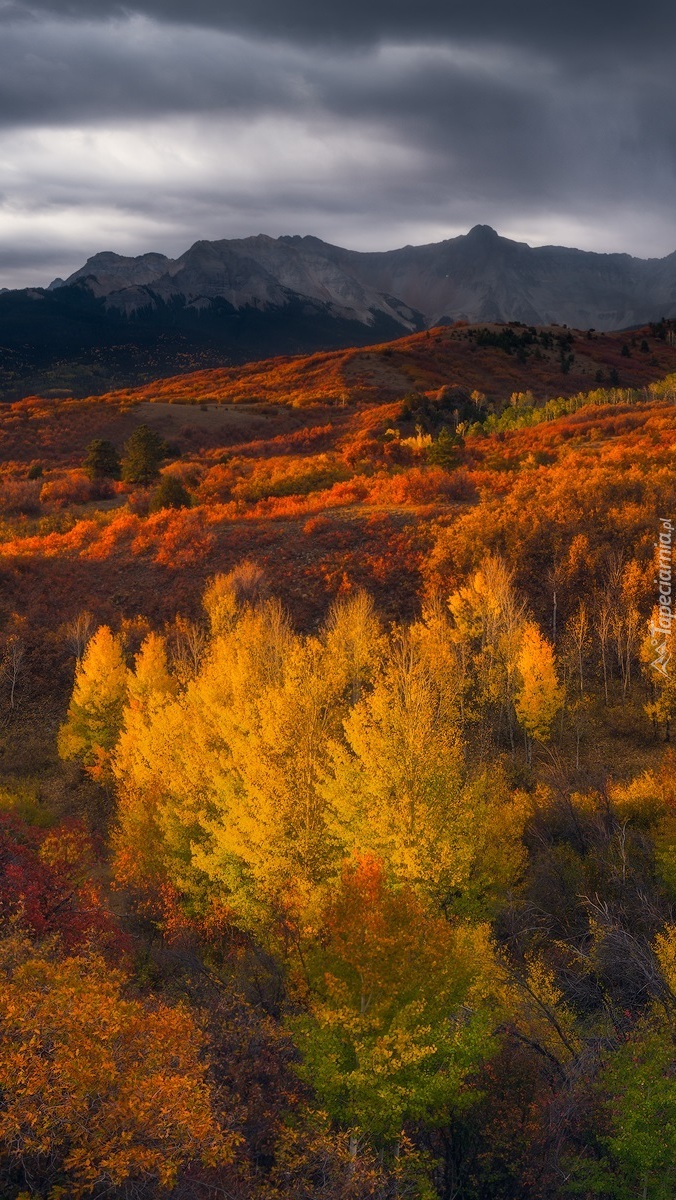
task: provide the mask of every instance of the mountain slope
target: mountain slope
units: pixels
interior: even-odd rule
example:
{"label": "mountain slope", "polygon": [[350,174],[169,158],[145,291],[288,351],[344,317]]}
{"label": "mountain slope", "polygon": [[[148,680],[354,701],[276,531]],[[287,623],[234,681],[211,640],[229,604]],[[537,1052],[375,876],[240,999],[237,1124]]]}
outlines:
{"label": "mountain slope", "polygon": [[302,296],[329,306],[336,315],[370,324],[379,312],[413,331],[421,313],[428,327],[443,320],[520,321],[530,324],[568,324],[578,328],[619,329],[676,314],[676,253],[662,260],[641,260],[625,254],[600,254],[559,247],[532,247],[503,238],[488,226],[477,226],[467,234],[439,243],[378,253],[362,253],[333,246],[312,237],[258,237],[218,242],[199,241],[175,261],[156,254],[127,259],[107,253],[96,255],[65,282],[84,282],[95,295],[106,296],[107,304],[131,313],[159,298],[166,302],[181,296],[189,305],[202,305],[219,298],[238,308],[283,306],[291,296]]}
{"label": "mountain slope", "polygon": [[0,295],[0,396],[11,400],[29,392],[65,389],[79,396],[141,383],[172,373],[239,363],[281,354],[300,354],[389,340],[421,329],[462,319],[477,322],[516,322],[606,330],[630,327],[676,315],[676,253],[660,260],[639,260],[626,255],[603,255],[557,247],[535,248],[503,238],[486,226],[477,226],[466,235],[435,244],[367,254],[333,246],[312,237],[258,237],[197,243],[175,260],[154,252],[131,258],[108,252],[97,254],[65,281],[56,280],[47,288],[5,292]]}

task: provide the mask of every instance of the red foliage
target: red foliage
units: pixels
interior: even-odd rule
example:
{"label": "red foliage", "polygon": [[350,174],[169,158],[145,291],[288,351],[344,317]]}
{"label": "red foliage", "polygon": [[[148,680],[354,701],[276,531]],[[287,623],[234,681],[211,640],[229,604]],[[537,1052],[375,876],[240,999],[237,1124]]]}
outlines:
{"label": "red foliage", "polygon": [[9,816],[1,815],[0,820],[0,913],[4,920],[15,918],[36,938],[58,934],[67,950],[74,952],[84,949],[93,941],[99,949],[116,955],[126,947],[126,942],[105,904],[100,886],[94,879],[98,863],[92,840],[81,825],[75,821],[50,831],[36,830]]}

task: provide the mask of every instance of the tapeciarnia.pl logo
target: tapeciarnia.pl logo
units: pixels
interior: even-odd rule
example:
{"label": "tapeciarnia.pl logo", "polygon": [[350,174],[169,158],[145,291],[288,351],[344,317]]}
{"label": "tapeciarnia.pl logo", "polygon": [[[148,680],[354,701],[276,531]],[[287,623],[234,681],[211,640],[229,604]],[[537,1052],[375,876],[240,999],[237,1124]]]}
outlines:
{"label": "tapeciarnia.pl logo", "polygon": [[671,660],[671,647],[672,623],[674,616],[672,601],[672,544],[673,530],[672,521],[667,518],[661,518],[658,540],[655,544],[657,555],[657,575],[655,582],[658,586],[658,597],[657,618],[653,617],[650,625],[651,643],[656,655],[650,666],[665,677],[669,676],[669,664]]}

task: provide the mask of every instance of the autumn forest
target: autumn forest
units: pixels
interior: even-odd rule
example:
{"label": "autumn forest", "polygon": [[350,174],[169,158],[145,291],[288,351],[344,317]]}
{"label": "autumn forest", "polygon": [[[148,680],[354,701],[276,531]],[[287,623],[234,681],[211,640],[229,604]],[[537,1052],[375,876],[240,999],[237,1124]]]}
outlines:
{"label": "autumn forest", "polygon": [[670,1200],[676,1193],[676,758],[671,747],[676,701],[671,628],[672,525],[676,518],[676,324],[665,321],[620,334],[520,325],[448,325],[385,344],[190,373],[86,398],[50,391],[0,406],[0,1196],[5,1200],[559,1200]]}

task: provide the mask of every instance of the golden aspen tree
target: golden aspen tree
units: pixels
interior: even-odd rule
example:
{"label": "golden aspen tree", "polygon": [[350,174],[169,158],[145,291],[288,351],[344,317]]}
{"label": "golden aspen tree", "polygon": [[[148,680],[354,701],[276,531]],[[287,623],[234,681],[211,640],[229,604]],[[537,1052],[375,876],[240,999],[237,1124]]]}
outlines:
{"label": "golden aspen tree", "polygon": [[175,683],[169,671],[165,638],[152,631],[144,640],[134,661],[134,669],[128,675],[128,700],[127,711],[143,711],[157,698],[173,695],[176,689]]}
{"label": "golden aspen tree", "polygon": [[329,741],[338,734],[343,679],[330,670],[325,647],[318,638],[294,639],[285,653],[281,677],[247,694],[241,708],[234,704],[227,736],[231,763],[237,782],[227,807],[218,812],[214,820],[202,822],[208,837],[194,860],[210,879],[221,880],[229,890],[235,907],[252,915],[258,910],[309,920],[333,872],[334,842],[327,831],[324,812],[326,806],[319,783],[327,764]]}
{"label": "golden aspen tree", "polygon": [[523,798],[511,795],[499,764],[490,772],[467,772],[460,735],[454,652],[436,618],[428,619],[394,641],[372,687],[344,720],[345,742],[335,742],[323,789],[330,806],[327,820],[337,840],[349,854],[372,854],[384,862],[392,877],[411,886],[432,905],[480,913],[518,874],[524,855],[521,837],[526,812]]}
{"label": "golden aspen tree", "polygon": [[385,646],[385,641],[372,598],[362,590],[353,595],[334,604],[329,614],[322,636],[327,652],[327,668],[334,675],[337,685],[342,683],[348,701],[352,704],[357,702],[365,685],[371,682],[376,667],[382,657]]}
{"label": "golden aspen tree", "polygon": [[351,710],[344,723],[347,745],[335,744],[332,765],[324,789],[331,804],[336,835],[352,853],[369,852],[381,858],[399,878],[439,898],[460,885],[468,875],[470,855],[463,833],[462,783],[463,767],[456,708],[441,690],[428,665],[407,636],[396,639],[369,693]]}
{"label": "golden aspen tree", "polygon": [[563,692],[557,680],[553,648],[533,622],[527,622],[523,630],[520,649],[517,661],[519,676],[516,710],[520,722],[528,738],[544,742],[548,740],[554,720],[563,702]]}
{"label": "golden aspen tree", "polygon": [[411,643],[429,671],[434,684],[438,689],[444,711],[454,715],[464,727],[464,687],[468,670],[468,660],[454,634],[454,629],[446,607],[439,597],[434,597],[423,608],[422,619],[411,626],[409,632]]}
{"label": "golden aspen tree", "polygon": [[66,721],[61,727],[58,738],[59,753],[62,758],[81,758],[87,770],[96,780],[107,780],[110,775],[110,757],[120,732],[123,709],[127,693],[128,675],[120,639],[106,626],[101,626],[90,640],[83,656],[76,669],[74,687]]}
{"label": "golden aspen tree", "polygon": [[219,890],[245,923],[304,912],[314,903],[313,893],[327,872],[330,844],[323,817],[324,802],[316,784],[326,764],[328,739],[337,735],[342,702],[341,683],[328,668],[326,648],[320,639],[295,638],[278,603],[267,600],[256,607],[245,605],[212,641],[201,670],[180,695],[154,704],[128,738],[123,734],[115,766],[120,788],[120,827],[116,845],[120,869],[138,851],[134,825],[125,818],[145,805],[152,810],[165,871],[177,886],[193,894]]}
{"label": "golden aspen tree", "polygon": [[203,602],[213,637],[226,632],[236,618],[238,607],[237,596],[234,588],[226,575],[221,574],[214,577],[209,583],[204,593]]}
{"label": "golden aspen tree", "polygon": [[212,634],[216,636],[226,631],[235,620],[239,611],[247,605],[255,606],[266,597],[267,590],[264,572],[258,565],[249,560],[245,560],[227,574],[216,575],[209,583],[204,593],[203,604],[209,618]]}
{"label": "golden aspen tree", "polygon": [[168,670],[165,640],[154,632],[146,637],[135,659],[134,669],[128,673],[127,703],[123,711],[121,731],[113,757],[112,768],[118,784],[118,800],[116,830],[113,835],[113,843],[117,851],[117,877],[126,884],[147,884],[161,876],[161,841],[156,820],[158,784],[148,772],[144,755],[148,731],[152,722],[162,723],[165,708],[175,695],[176,685]]}
{"label": "golden aspen tree", "polygon": [[525,604],[518,598],[513,585],[513,574],[499,557],[488,556],[467,583],[448,597],[448,605],[453,621],[453,637],[460,648],[465,667],[465,712],[477,719],[485,720],[487,708],[498,706],[498,738],[505,721],[510,741],[513,745],[516,680],[516,662],[525,615]]}

